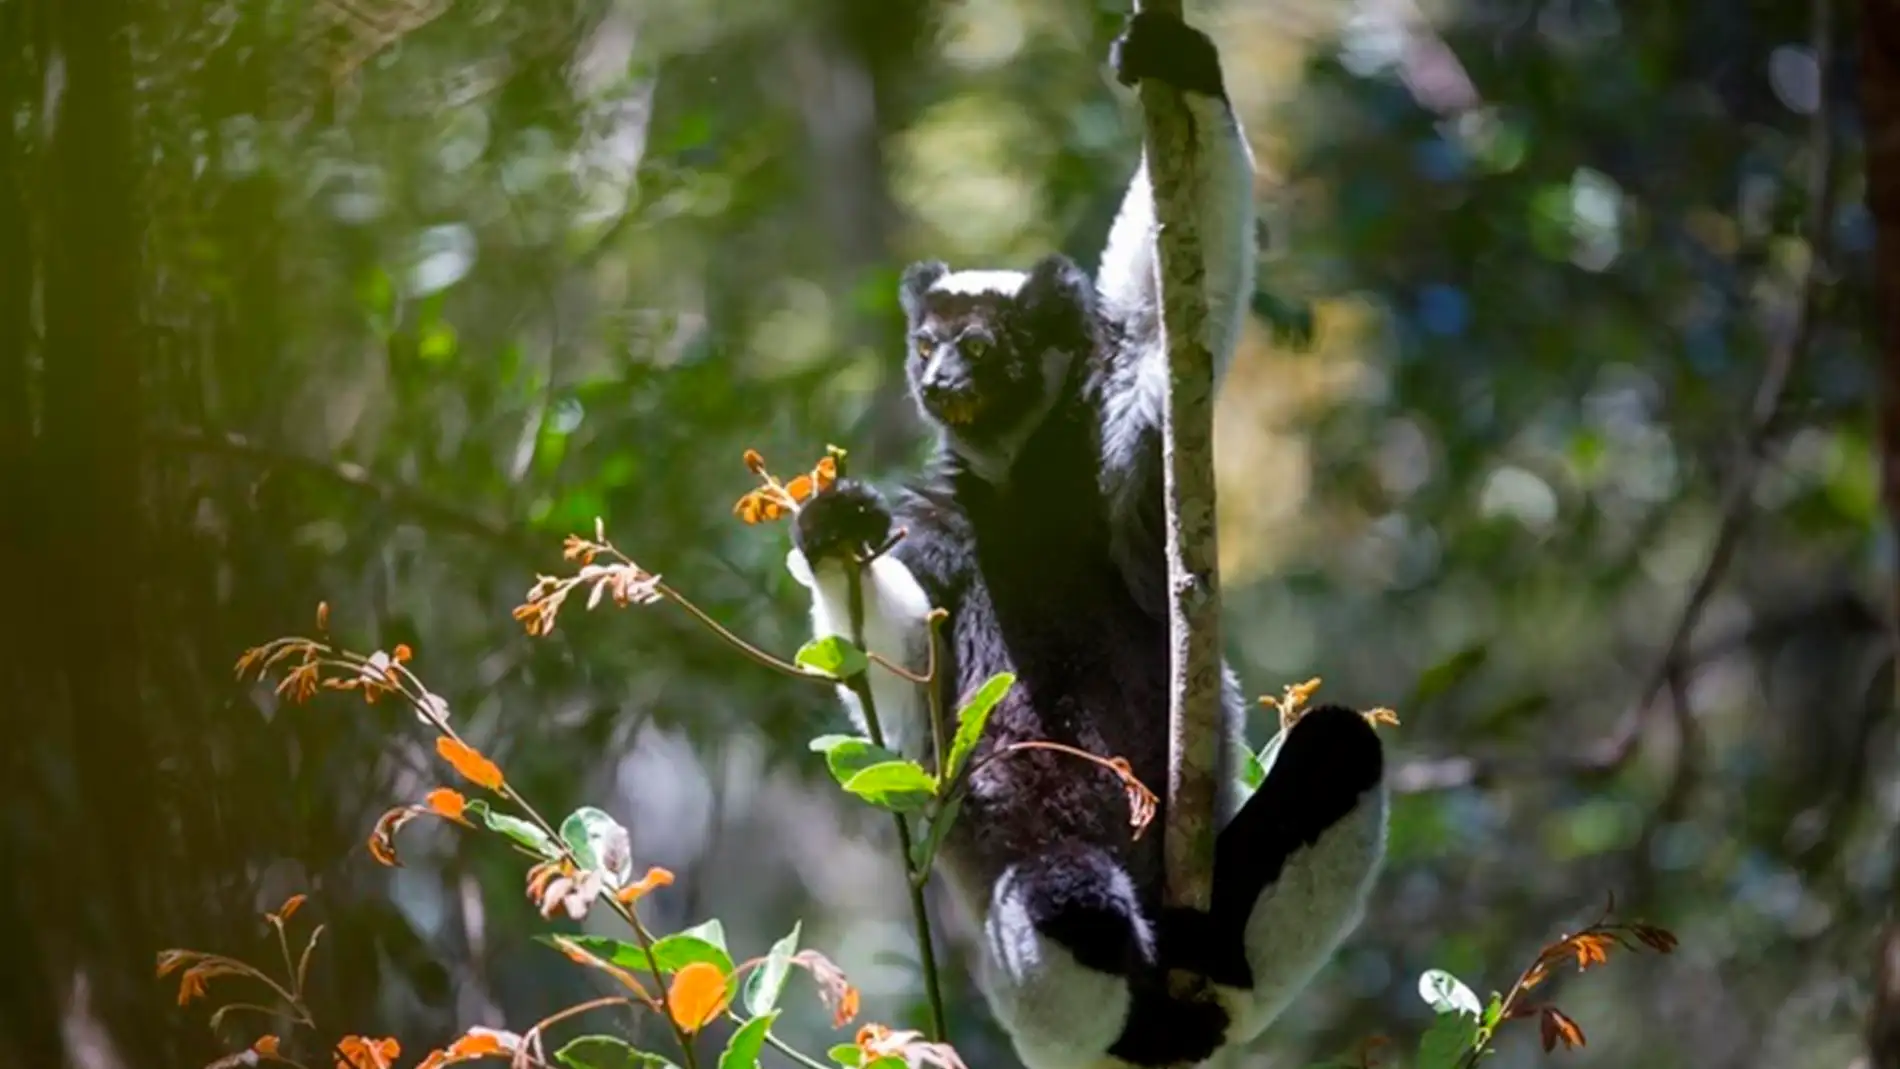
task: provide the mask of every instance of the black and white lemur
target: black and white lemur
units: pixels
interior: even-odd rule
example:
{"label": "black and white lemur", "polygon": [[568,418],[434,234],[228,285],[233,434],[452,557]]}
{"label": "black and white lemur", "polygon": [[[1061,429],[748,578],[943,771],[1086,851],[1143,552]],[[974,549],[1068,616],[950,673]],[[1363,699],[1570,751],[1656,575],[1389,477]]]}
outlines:
{"label": "black and white lemur", "polygon": [[[996,671],[1014,671],[1018,683],[991,716],[976,757],[1013,742],[1044,739],[1127,760],[1151,788],[1166,784],[1169,673],[1160,440],[1167,369],[1160,324],[1152,195],[1145,158],[1128,189],[1093,282],[1067,257],[1049,255],[1028,270],[953,271],[936,261],[909,266],[899,288],[909,330],[906,371],[918,407],[940,435],[932,472],[889,505],[869,485],[845,479],[807,503],[795,519],[790,569],[813,593],[812,623],[819,634],[851,635],[844,568],[900,526],[906,535],[868,567],[862,594],[865,645],[919,672],[927,660],[926,615],[934,605],[947,611],[939,697],[948,711]],[[954,899],[981,933],[981,988],[1028,1069],[1192,1064],[1257,1035],[1307,982],[1359,920],[1385,848],[1386,806],[1381,742],[1357,711],[1324,705],[1296,721],[1264,783],[1249,799],[1238,786],[1223,800],[1210,913],[1161,909],[1161,825],[1133,842],[1126,799],[1114,775],[1071,756],[1032,748],[983,765],[938,858]],[[1199,149],[1192,184],[1200,214],[1209,314],[1206,339],[1220,372],[1231,358],[1252,289],[1255,248],[1251,155],[1225,95],[1217,49],[1178,18],[1136,14],[1116,43],[1113,62],[1124,85],[1154,77],[1185,91]],[[896,674],[873,666],[871,687],[889,743],[914,756],[931,747],[926,695]],[[1215,1001],[1175,1001],[1166,990],[1168,968],[1189,968],[1212,980]],[[1230,670],[1223,693],[1229,765],[1240,753],[1244,705]]]}

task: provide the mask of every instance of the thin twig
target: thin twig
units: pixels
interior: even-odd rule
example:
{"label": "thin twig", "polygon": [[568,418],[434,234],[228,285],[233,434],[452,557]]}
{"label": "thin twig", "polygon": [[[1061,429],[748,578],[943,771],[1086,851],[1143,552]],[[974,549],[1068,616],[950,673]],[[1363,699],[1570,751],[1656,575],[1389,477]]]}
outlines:
{"label": "thin twig", "polygon": [[[1721,518],[1714,542],[1635,703],[1623,714],[1614,730],[1585,755],[1586,765],[1597,771],[1614,771],[1630,757],[1650,709],[1672,675],[1682,670],[1689,642],[1705,608],[1726,574],[1748,522],[1753,518],[1752,497],[1762,467],[1764,447],[1775,423],[1793,373],[1811,348],[1816,324],[1815,310],[1831,269],[1833,216],[1836,202],[1835,156],[1826,93],[1820,94],[1810,126],[1809,147],[1809,211],[1803,227],[1809,254],[1787,341],[1772,350],[1750,410],[1747,427],[1738,446],[1721,506]],[[1833,35],[1828,0],[1817,0],[1814,9],[1813,47],[1820,70],[1828,70]]]}

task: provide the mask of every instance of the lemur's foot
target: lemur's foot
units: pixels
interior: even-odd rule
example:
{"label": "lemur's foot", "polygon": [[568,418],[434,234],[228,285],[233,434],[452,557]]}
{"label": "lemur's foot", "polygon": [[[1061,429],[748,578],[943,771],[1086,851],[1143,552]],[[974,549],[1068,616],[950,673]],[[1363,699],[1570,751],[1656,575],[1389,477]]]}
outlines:
{"label": "lemur's foot", "polygon": [[1144,11],[1131,16],[1111,48],[1111,62],[1121,83],[1130,86],[1145,78],[1156,79],[1183,91],[1225,98],[1218,49],[1208,36],[1177,17]]}

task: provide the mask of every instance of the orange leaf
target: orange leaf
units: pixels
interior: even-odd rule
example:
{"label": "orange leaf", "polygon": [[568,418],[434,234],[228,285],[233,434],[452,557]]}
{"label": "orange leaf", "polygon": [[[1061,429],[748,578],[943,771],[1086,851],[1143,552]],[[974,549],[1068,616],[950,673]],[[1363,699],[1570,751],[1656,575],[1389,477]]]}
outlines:
{"label": "orange leaf", "polygon": [[478,751],[457,739],[449,736],[441,736],[435,741],[438,754],[468,780],[491,790],[498,790],[505,781],[500,769]]}
{"label": "orange leaf", "polygon": [[291,917],[304,902],[307,897],[303,894],[296,894],[289,897],[284,903],[276,915],[278,920],[287,922]]}
{"label": "orange leaf", "polygon": [[1546,1052],[1551,1052],[1560,1040],[1568,1050],[1586,1045],[1584,1035],[1578,1024],[1554,1007],[1546,1006],[1541,1010],[1540,1029],[1543,1047]]}
{"label": "orange leaf", "polygon": [[829,455],[819,460],[813,471],[813,476],[819,491],[829,489],[835,482],[837,478],[837,465],[835,457]]}
{"label": "orange leaf", "polygon": [[206,956],[202,952],[180,949],[169,949],[158,952],[156,976],[162,978],[180,966],[196,961]]}
{"label": "orange leaf", "polygon": [[411,660],[413,656],[413,652],[409,646],[405,644],[398,644],[392,652],[392,658],[396,664],[406,663]]}
{"label": "orange leaf", "polygon": [[465,824],[469,823],[464,817],[467,804],[465,797],[457,791],[447,788],[435,788],[425,796],[424,805],[430,810],[440,816]]}
{"label": "orange leaf", "polygon": [[793,963],[807,969],[819,987],[821,999],[833,1010],[833,1028],[841,1028],[855,1018],[859,1010],[860,996],[856,988],[850,984],[844,972],[833,962],[817,950],[807,949],[799,952],[792,957]]}
{"label": "orange leaf", "polygon": [[487,1057],[512,1056],[521,1048],[522,1038],[514,1033],[477,1027],[471,1029],[447,1048],[432,1051],[416,1069],[436,1069],[454,1063]]}
{"label": "orange leaf", "polygon": [[646,894],[658,888],[671,885],[674,881],[674,874],[664,868],[650,867],[646,874],[639,880],[620,890],[615,897],[621,903],[630,905]]}
{"label": "orange leaf", "polygon": [[696,1032],[718,1016],[727,1003],[726,975],[716,966],[702,961],[687,964],[677,972],[669,989],[667,1001],[675,1024],[689,1032]]}
{"label": "orange leaf", "polygon": [[785,484],[785,493],[792,501],[800,502],[811,496],[813,489],[813,479],[807,475],[798,475]]}
{"label": "orange leaf", "polygon": [[748,448],[744,451],[743,460],[746,467],[756,475],[762,475],[765,469],[765,463],[760,453],[753,449]]}
{"label": "orange leaf", "polygon": [[258,1037],[251,1049],[260,1055],[267,1057],[274,1057],[278,1054],[280,1041],[277,1036],[268,1034]]}
{"label": "orange leaf", "polygon": [[399,1042],[393,1038],[370,1039],[353,1035],[343,1037],[337,1044],[337,1069],[392,1069],[394,1061],[400,1054]]}
{"label": "orange leaf", "polygon": [[385,866],[400,867],[394,844],[394,836],[402,826],[420,814],[419,808],[414,806],[403,806],[386,811],[377,821],[368,840],[368,849],[374,859]]}
{"label": "orange leaf", "polygon": [[329,615],[329,607],[327,601],[320,601],[316,611],[316,625],[319,632],[326,631]]}

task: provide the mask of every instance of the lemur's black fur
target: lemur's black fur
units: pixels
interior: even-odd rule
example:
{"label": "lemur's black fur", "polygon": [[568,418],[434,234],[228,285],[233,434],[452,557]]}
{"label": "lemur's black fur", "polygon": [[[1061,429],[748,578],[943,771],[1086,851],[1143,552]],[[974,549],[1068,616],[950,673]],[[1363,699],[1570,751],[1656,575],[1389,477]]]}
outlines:
{"label": "lemur's black fur", "polygon": [[[1136,777],[1159,793],[1166,780],[1170,661],[1161,532],[1160,422],[1166,370],[1153,272],[1152,205],[1144,167],[1137,173],[1095,281],[1063,256],[1045,257],[1028,272],[953,272],[939,262],[912,265],[899,286],[910,334],[906,366],[914,397],[941,439],[928,476],[899,494],[893,511],[869,485],[846,479],[804,505],[794,524],[794,568],[813,589],[815,628],[843,634],[842,570],[851,555],[885,543],[894,523],[906,534],[867,574],[865,640],[877,653],[922,667],[923,614],[931,605],[948,612],[939,696],[947,711],[997,671],[1014,671],[1018,682],[991,715],[975,759],[1015,742],[1046,740],[1129,761]],[[1047,749],[1021,751],[982,765],[939,859],[956,897],[983,927],[984,992],[1029,1069],[1080,1069],[1107,1061],[1154,1067],[1199,1061],[1263,1028],[1355,923],[1383,850],[1385,800],[1381,743],[1359,713],[1334,705],[1309,711],[1291,730],[1265,784],[1236,812],[1238,792],[1223,805],[1211,912],[1161,911],[1161,814],[1140,841],[1132,840],[1126,796],[1111,772]],[[1142,13],[1132,18],[1114,53],[1120,79],[1159,78],[1185,91],[1201,148],[1197,184],[1208,263],[1210,349],[1224,367],[1251,287],[1253,229],[1246,147],[1227,107],[1213,43],[1177,19]],[[925,701],[895,675],[872,669],[881,717],[913,753],[928,747]],[[1217,1001],[1179,1002],[1165,991],[1169,966],[1198,970],[1216,984]],[[1224,673],[1225,759],[1234,759],[1245,709],[1231,673]]]}

